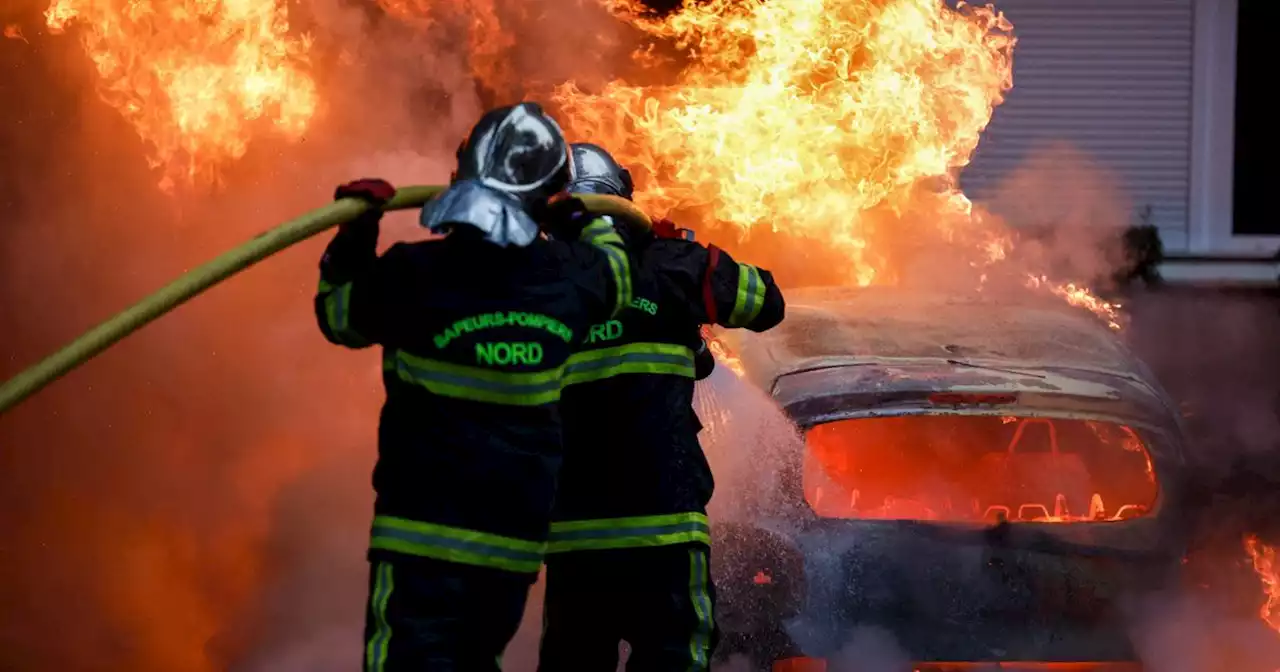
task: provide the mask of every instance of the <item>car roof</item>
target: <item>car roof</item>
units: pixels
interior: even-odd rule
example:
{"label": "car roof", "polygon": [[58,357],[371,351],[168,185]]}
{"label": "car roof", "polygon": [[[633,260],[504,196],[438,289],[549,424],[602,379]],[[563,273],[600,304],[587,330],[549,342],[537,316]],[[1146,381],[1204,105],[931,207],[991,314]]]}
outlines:
{"label": "car roof", "polygon": [[1023,368],[1061,367],[1143,376],[1140,365],[1106,324],[1083,309],[1072,307],[1054,296],[1047,301],[1034,297],[993,299],[976,293],[949,294],[876,287],[872,288],[817,288],[786,291],[786,320],[768,332],[722,331],[721,336],[742,358],[753,378],[766,385],[787,372],[799,370],[819,360],[869,358],[957,360]]}

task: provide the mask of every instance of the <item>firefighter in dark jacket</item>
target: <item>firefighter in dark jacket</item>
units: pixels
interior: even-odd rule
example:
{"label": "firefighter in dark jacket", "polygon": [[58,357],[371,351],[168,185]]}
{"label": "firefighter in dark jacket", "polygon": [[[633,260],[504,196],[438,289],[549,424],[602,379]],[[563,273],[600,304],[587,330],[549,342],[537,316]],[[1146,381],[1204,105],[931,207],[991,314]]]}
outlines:
{"label": "firefighter in dark jacket", "polygon": [[[566,448],[548,550],[540,672],[611,672],[617,668],[620,639],[632,645],[627,668],[633,672],[707,671],[717,635],[714,619],[714,591],[709,572],[709,528],[705,508],[713,492],[712,474],[696,437],[701,427],[692,407],[695,377],[711,370],[696,365],[695,351],[705,348],[699,329],[704,323],[761,331],[777,325],[784,316],[784,300],[769,272],[735,260],[721,250],[672,236],[673,226],[661,221],[652,233],[623,231],[638,267],[631,306],[616,317],[591,327],[580,351],[571,357],[561,404]],[[632,198],[631,177],[600,147],[584,144],[573,146],[576,177],[570,191],[607,193]]]}
{"label": "firefighter in dark jacket", "polygon": [[[573,175],[568,146],[555,122],[532,103],[487,112],[459,149],[457,171],[449,189],[422,210],[421,222],[429,230],[447,234],[442,240],[395,245],[378,257],[379,210],[341,228],[325,252],[315,306],[320,328],[328,340],[353,349],[381,345],[386,396],[378,432],[378,458],[373,477],[376,500],[369,555],[371,566],[364,666],[367,672],[500,670],[500,656],[520,624],[528,592],[543,563],[556,476],[563,453],[559,409],[564,363],[592,325],[607,320],[631,302],[629,258],[608,221],[578,218],[573,242],[548,241],[533,218]],[[380,180],[364,180],[339,187],[337,197],[360,197],[380,204],[394,195],[394,187]]]}

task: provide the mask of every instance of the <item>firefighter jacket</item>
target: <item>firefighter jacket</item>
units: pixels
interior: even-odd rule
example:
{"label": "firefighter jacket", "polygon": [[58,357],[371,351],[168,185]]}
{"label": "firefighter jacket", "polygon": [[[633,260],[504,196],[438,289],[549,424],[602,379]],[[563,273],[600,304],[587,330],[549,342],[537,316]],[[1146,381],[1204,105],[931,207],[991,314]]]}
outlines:
{"label": "firefighter jacket", "polygon": [[553,519],[549,552],[655,546],[710,541],[705,509],[714,487],[711,471],[696,436],[702,427],[694,411],[695,353],[702,344],[698,326],[705,324],[762,331],[777,325],[784,317],[784,299],[769,272],[735,260],[717,248],[682,240],[657,239],[637,254],[634,295],[629,307],[614,318],[589,328],[581,350],[570,358],[573,375],[560,401],[565,425],[565,456]]}
{"label": "firefighter jacket", "polygon": [[464,226],[442,240],[395,244],[379,257],[376,251],[378,227],[373,221],[342,229],[328,246],[314,306],[321,331],[330,342],[351,348],[381,346],[386,397],[378,430],[378,458],[373,477],[376,498],[370,557],[415,556],[536,574],[543,561],[556,476],[562,459],[561,419],[558,407],[567,358],[592,325],[607,320],[631,302],[631,265],[621,239],[608,221],[595,220],[583,228],[578,242],[535,240],[526,247],[498,247]]}

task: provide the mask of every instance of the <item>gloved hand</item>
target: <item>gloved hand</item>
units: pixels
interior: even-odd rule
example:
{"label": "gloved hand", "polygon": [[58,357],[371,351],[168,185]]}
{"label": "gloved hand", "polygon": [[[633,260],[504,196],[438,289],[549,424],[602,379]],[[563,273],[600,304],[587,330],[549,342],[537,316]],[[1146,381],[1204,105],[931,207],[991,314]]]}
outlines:
{"label": "gloved hand", "polygon": [[554,240],[571,241],[578,239],[582,231],[591,220],[590,214],[583,200],[562,193],[551,196],[539,212],[534,213],[543,231]]}
{"label": "gloved hand", "polygon": [[705,339],[699,341],[699,347],[695,352],[695,380],[702,380],[710,376],[715,369],[716,363],[713,353],[711,352]]}
{"label": "gloved hand", "polygon": [[385,180],[373,178],[366,178],[342,184],[336,189],[334,199],[339,200],[345,198],[357,198],[378,205],[383,205],[396,195],[396,188]]}
{"label": "gloved hand", "polygon": [[653,219],[652,231],[655,237],[660,238],[678,238],[677,228],[673,222],[664,218]]}
{"label": "gloved hand", "polygon": [[[373,178],[366,178],[340,185],[335,191],[335,201],[347,198],[358,198],[379,207],[395,196],[396,188],[385,180]],[[383,214],[380,207],[370,209],[353,220],[340,226],[340,231],[350,231],[369,232],[360,236],[371,235],[376,239],[379,223]]]}
{"label": "gloved hand", "polygon": [[656,238],[677,239],[692,241],[694,238],[692,231],[688,229],[679,228],[669,219],[661,218],[653,220],[652,229],[653,234]]}
{"label": "gloved hand", "polygon": [[[321,260],[321,275],[332,284],[339,284],[366,271],[376,259],[376,248],[380,230],[379,223],[383,214],[381,207],[373,207],[352,220],[339,225],[338,231]],[[395,187],[383,179],[361,179],[341,185],[335,191],[335,200],[350,198],[360,199],[377,206],[383,205],[395,195]]]}

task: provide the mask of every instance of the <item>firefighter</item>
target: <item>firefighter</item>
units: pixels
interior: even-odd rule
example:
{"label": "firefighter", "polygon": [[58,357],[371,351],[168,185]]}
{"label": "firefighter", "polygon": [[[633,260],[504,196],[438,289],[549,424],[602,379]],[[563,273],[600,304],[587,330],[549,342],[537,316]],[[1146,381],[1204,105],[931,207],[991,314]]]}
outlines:
{"label": "firefighter", "polygon": [[[713,492],[713,477],[696,436],[702,427],[692,407],[695,377],[710,370],[696,365],[695,350],[706,347],[698,331],[703,323],[761,331],[780,323],[785,301],[769,272],[735,260],[719,249],[680,238],[670,222],[661,221],[652,232],[623,231],[638,266],[631,306],[616,317],[591,327],[580,351],[571,357],[561,402],[566,450],[549,542],[539,672],[611,672],[617,668],[619,642],[625,640],[632,646],[627,668],[633,672],[707,670],[718,634],[714,620],[714,591],[709,570],[709,528],[705,508]],[[569,191],[609,193],[631,199],[633,189],[629,174],[602,148],[588,144],[573,145],[576,177]]]}
{"label": "firefighter", "polygon": [[[591,324],[603,322],[630,303],[630,264],[621,239],[606,221],[578,218],[567,225],[583,242],[555,242],[542,237],[534,216],[547,209],[547,197],[562,190],[573,173],[568,148],[557,125],[535,104],[523,103],[485,113],[459,149],[457,170],[449,189],[422,210],[421,223],[444,239],[395,245],[378,257],[379,208],[340,229],[323,255],[315,307],[321,330],[329,341],[349,348],[382,347],[385,396],[378,433],[378,457],[373,476],[376,499],[369,554],[371,566],[365,636],[364,669],[368,672],[475,672],[500,670],[500,656],[520,624],[529,589],[542,565],[562,441],[558,408],[564,363]],[[395,194],[392,185],[380,180],[362,180],[338,187],[336,198],[358,197],[380,205]]]}

